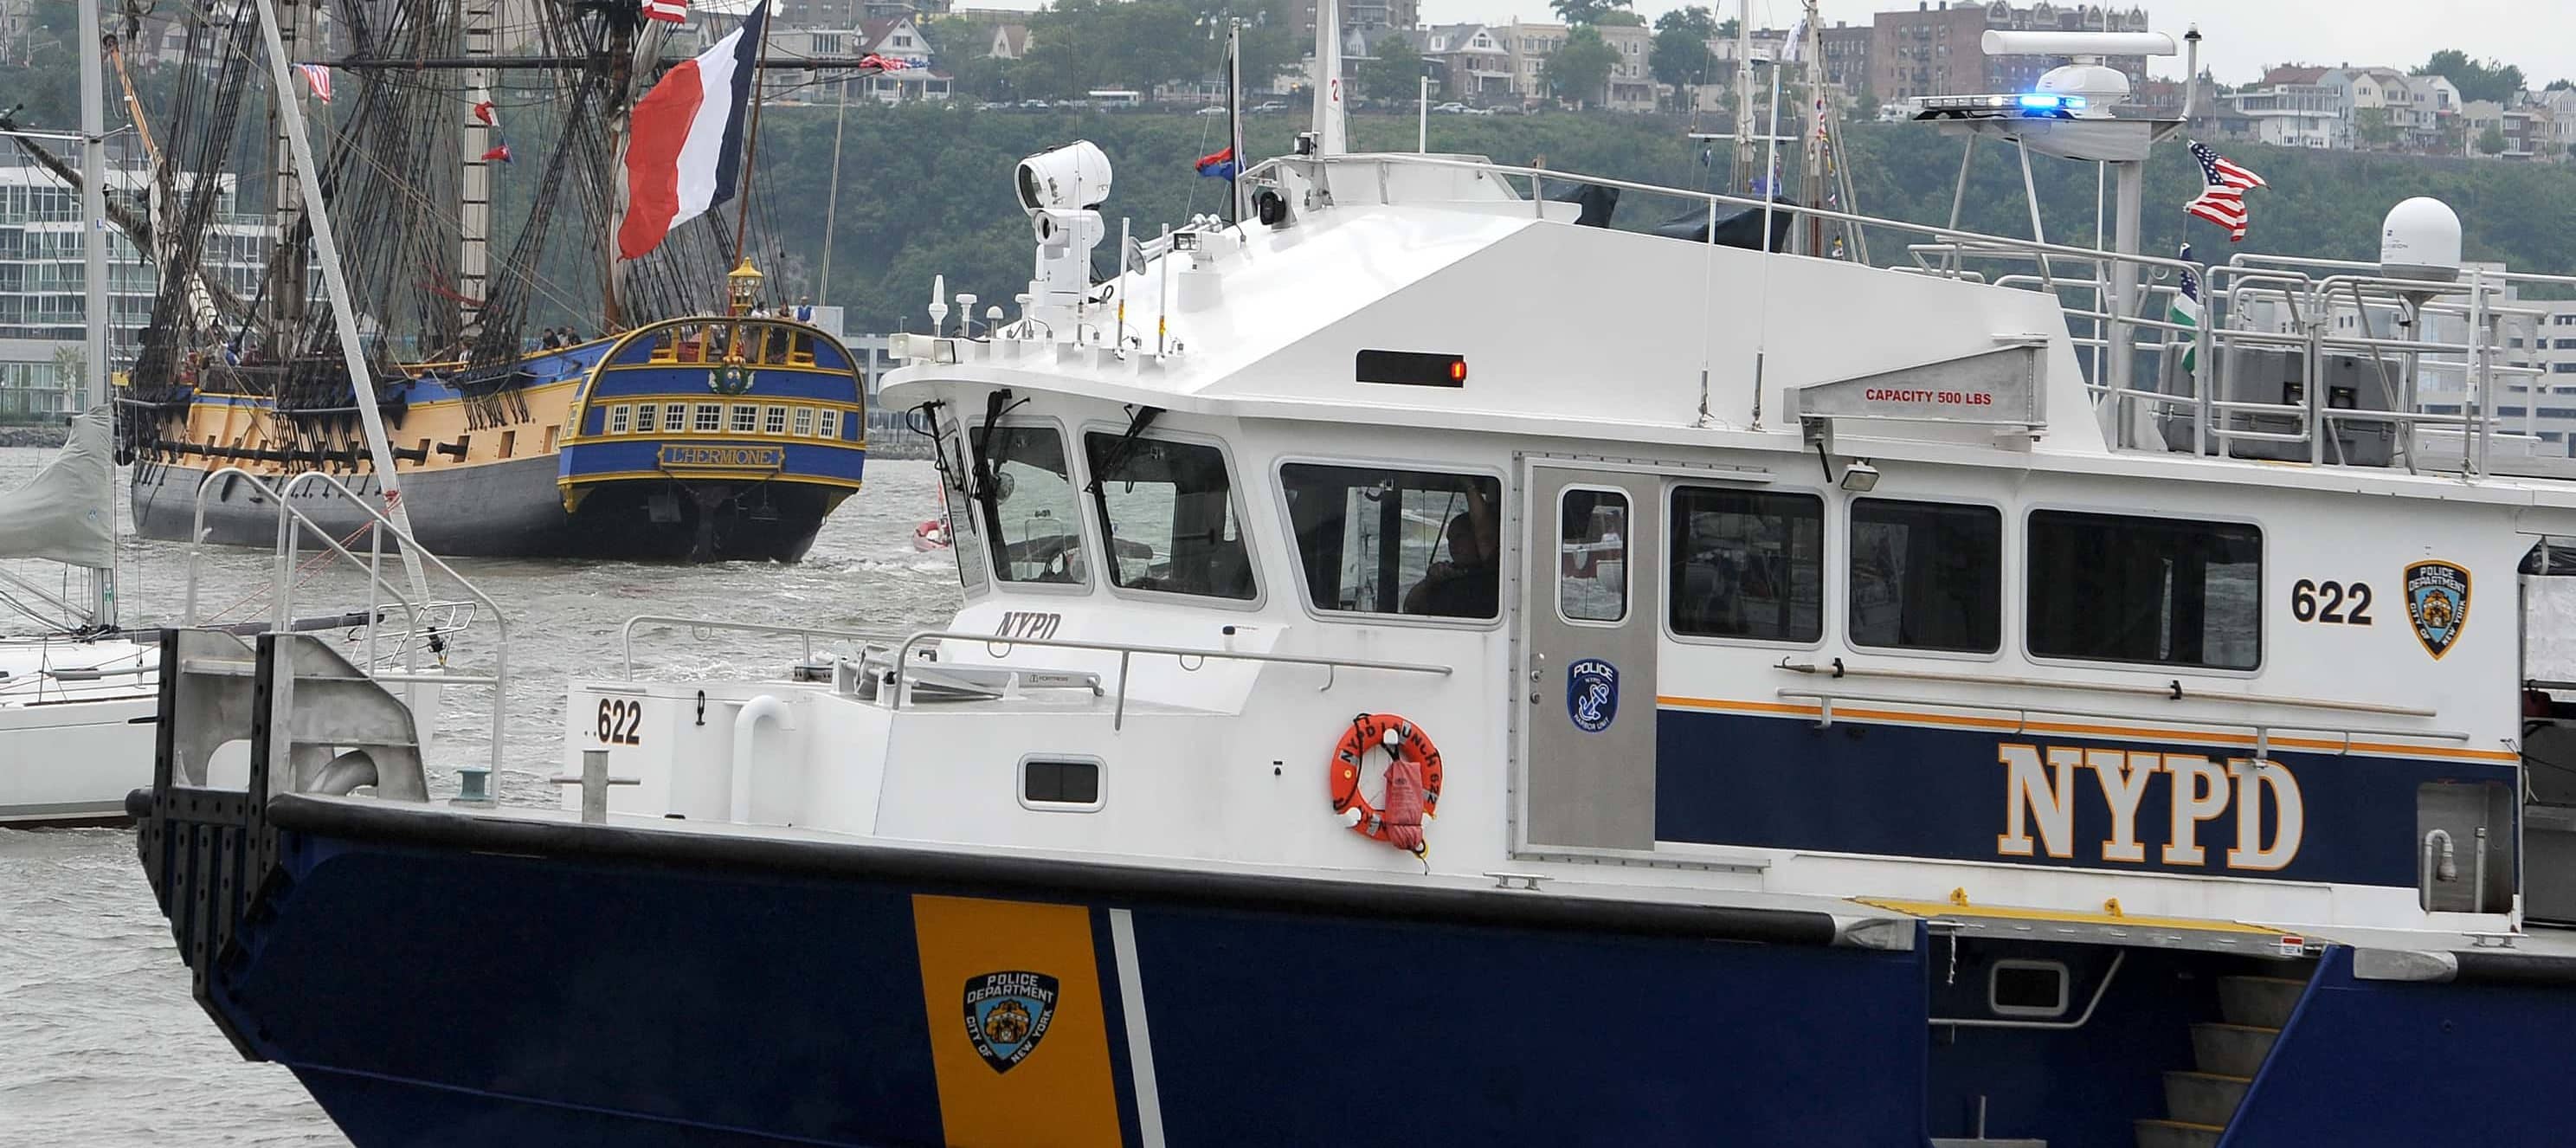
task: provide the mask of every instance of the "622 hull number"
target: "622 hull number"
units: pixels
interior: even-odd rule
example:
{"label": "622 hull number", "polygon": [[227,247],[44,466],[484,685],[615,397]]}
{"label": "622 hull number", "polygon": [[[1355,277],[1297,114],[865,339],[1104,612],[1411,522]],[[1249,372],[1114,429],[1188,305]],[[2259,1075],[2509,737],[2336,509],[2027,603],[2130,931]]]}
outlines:
{"label": "622 hull number", "polygon": [[2367,626],[2374,624],[2370,612],[2374,598],[2371,586],[2361,582],[2346,584],[2331,580],[2320,582],[2301,578],[2294,585],[2291,600],[2292,614],[2296,621]]}
{"label": "622 hull number", "polygon": [[599,703],[595,726],[596,737],[602,743],[614,745],[640,745],[640,729],[643,707],[640,701],[621,698],[603,698]]}

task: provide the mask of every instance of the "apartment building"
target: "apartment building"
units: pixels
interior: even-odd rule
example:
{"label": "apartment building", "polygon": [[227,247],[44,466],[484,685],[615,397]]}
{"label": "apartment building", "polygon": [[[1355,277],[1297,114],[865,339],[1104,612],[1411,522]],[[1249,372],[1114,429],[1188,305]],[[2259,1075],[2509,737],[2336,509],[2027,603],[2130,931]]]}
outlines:
{"label": "apartment building", "polygon": [[[85,281],[78,195],[47,172],[14,156],[0,170],[0,339],[80,343],[86,330]],[[159,287],[158,270],[143,258],[121,232],[108,231],[108,290],[111,362],[120,366],[133,360]],[[237,214],[233,202],[233,176],[224,174],[215,222],[204,240],[200,259],[231,289],[245,298],[257,292],[269,241],[268,227],[259,217]],[[139,200],[148,184],[148,170],[137,160],[109,166],[108,193]]]}
{"label": "apartment building", "polygon": [[[1958,95],[2026,91],[2062,58],[2012,55],[1987,56],[1980,41],[1987,29],[2126,32],[2152,30],[2150,17],[2142,7],[2121,9],[2097,4],[2056,5],[2043,1],[2022,8],[2001,0],[1983,4],[1920,0],[1915,10],[1876,13],[1872,24],[1873,36],[1867,59],[1872,89],[1880,99],[1890,101],[1930,95]],[[2106,63],[2128,74],[2133,88],[2145,80],[2145,58],[2136,56],[2113,56]]]}

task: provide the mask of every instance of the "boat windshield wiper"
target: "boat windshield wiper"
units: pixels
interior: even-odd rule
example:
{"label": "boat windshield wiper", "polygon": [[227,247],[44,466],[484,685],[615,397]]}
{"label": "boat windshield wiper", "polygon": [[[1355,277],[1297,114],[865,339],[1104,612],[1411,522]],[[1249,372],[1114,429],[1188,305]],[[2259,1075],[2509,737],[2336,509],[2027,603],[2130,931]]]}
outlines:
{"label": "boat windshield wiper", "polygon": [[1092,481],[1085,493],[1100,494],[1103,475],[1123,467],[1141,433],[1164,411],[1160,407],[1143,406],[1135,408],[1129,425],[1101,462],[1093,468]]}
{"label": "boat windshield wiper", "polygon": [[1012,392],[1007,388],[998,388],[988,395],[987,408],[983,421],[972,433],[969,465],[974,479],[974,488],[970,493],[989,515],[997,513],[992,468],[987,456],[990,440],[998,419],[1011,405]]}

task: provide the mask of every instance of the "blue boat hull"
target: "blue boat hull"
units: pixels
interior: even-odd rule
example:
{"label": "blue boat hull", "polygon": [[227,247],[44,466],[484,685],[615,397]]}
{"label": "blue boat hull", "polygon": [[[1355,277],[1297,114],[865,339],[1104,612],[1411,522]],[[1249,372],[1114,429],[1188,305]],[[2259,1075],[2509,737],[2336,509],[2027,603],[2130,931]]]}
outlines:
{"label": "blue boat hull", "polygon": [[[1688,1144],[1913,1145],[1974,1130],[2073,1144],[2130,1143],[2132,1120],[2156,1116],[2163,1071],[2188,1067],[2190,1021],[2216,1019],[2210,980],[2263,964],[2245,956],[2134,950],[2103,978],[2097,945],[2072,958],[2080,995],[2107,981],[2088,1024],[2045,1030],[1941,1026],[1983,997],[1982,963],[2015,953],[2014,944],[1894,934],[1896,949],[1855,946],[1821,913],[1607,902],[1534,893],[1164,872],[899,849],[553,823],[287,796],[256,810],[238,796],[168,789],[136,796],[145,862],[197,976],[200,1000],[246,1055],[289,1065],[357,1145],[768,1144]],[[2469,985],[2360,982],[2339,948],[2318,961],[2270,962],[2271,974],[2315,978],[2238,1117],[2233,1144],[2427,1142],[2475,1136],[2539,1143],[2576,1115],[2576,1103],[2530,1079],[2568,1062],[2576,994],[2553,969]]]}

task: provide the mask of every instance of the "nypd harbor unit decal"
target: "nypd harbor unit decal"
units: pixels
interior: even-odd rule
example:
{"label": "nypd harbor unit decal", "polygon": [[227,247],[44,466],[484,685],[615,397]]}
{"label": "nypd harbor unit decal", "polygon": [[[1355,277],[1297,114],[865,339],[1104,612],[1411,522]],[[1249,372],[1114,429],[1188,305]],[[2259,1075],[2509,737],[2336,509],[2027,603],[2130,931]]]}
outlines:
{"label": "nypd harbor unit decal", "polygon": [[967,1033],[974,1050],[996,1073],[1006,1073],[1032,1054],[1047,1032],[1060,994],[1057,977],[1026,971],[1002,971],[971,978],[964,984],[963,1003]]}
{"label": "nypd harbor unit decal", "polygon": [[2471,584],[2470,571],[2451,562],[2433,560],[2411,564],[2405,568],[2403,582],[2405,600],[2414,632],[2427,651],[2438,661],[2455,645],[2468,618]]}
{"label": "nypd harbor unit decal", "polygon": [[1576,660],[1569,667],[1567,677],[1567,708],[1572,723],[1583,732],[1596,733],[1606,730],[1615,719],[1618,705],[1618,671],[1612,663],[1596,658]]}

